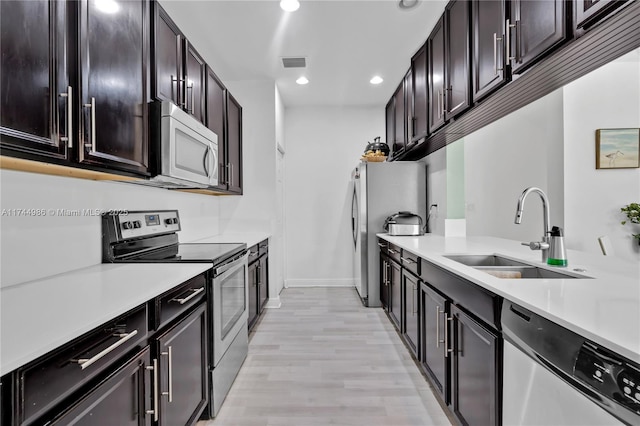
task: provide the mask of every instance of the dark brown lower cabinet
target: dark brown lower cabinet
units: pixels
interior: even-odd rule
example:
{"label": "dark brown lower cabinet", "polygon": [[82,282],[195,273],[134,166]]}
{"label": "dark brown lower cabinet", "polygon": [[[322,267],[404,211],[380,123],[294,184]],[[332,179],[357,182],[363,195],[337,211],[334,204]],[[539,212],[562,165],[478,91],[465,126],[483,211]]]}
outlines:
{"label": "dark brown lower cabinet", "polygon": [[402,288],[404,307],[403,314],[404,324],[404,330],[403,335],[407,343],[417,358],[419,351],[419,317],[420,311],[419,304],[419,281],[417,277],[403,269],[402,274]]}
{"label": "dark brown lower cabinet", "polygon": [[260,315],[263,311],[268,299],[269,276],[268,255],[268,240],[265,240],[249,248],[248,282],[249,292],[248,297],[249,301],[248,330],[252,330]]}
{"label": "dark brown lower cabinet", "polygon": [[390,310],[389,309],[389,281],[390,261],[388,257],[381,252],[380,257],[380,300],[382,308],[386,311]]}
{"label": "dark brown lower cabinet", "polygon": [[426,284],[421,282],[420,292],[421,306],[421,364],[428,374],[435,388],[439,393],[446,405],[449,403],[449,386],[450,368],[448,360],[449,353],[446,348],[445,329],[450,308],[450,301],[442,296]]}
{"label": "dark brown lower cabinet", "polygon": [[397,329],[401,332],[403,331],[402,324],[402,270],[400,265],[394,261],[390,261],[389,276],[389,295],[390,299],[389,306],[389,315]]}
{"label": "dark brown lower cabinet", "polygon": [[256,261],[249,265],[248,270],[248,290],[249,294],[248,297],[249,301],[248,306],[248,329],[251,330],[257,320],[258,316],[258,300],[257,296],[258,290],[258,268],[259,262]]}
{"label": "dark brown lower cabinet", "polygon": [[194,311],[156,338],[155,347],[155,357],[158,361],[159,411],[159,418],[158,425],[172,426],[177,425],[195,424],[208,402],[207,359],[206,304],[202,303]]}
{"label": "dark brown lower cabinet", "polygon": [[152,424],[153,416],[145,411],[152,409],[150,396],[152,392],[151,387],[151,379],[152,371],[147,369],[151,364],[149,347],[148,346],[120,368],[101,382],[67,410],[52,421],[49,425],[68,425],[66,424],[93,426],[140,426]]}
{"label": "dark brown lower cabinet", "polygon": [[451,355],[452,369],[451,405],[456,416],[463,425],[500,425],[499,386],[501,382],[498,366],[498,361],[501,357],[501,344],[498,335],[485,327],[454,305],[451,310],[453,340],[450,344],[453,351]]}
{"label": "dark brown lower cabinet", "polygon": [[258,310],[261,315],[268,299],[268,256],[264,255],[259,258],[258,265],[258,279],[259,277],[257,293]]}

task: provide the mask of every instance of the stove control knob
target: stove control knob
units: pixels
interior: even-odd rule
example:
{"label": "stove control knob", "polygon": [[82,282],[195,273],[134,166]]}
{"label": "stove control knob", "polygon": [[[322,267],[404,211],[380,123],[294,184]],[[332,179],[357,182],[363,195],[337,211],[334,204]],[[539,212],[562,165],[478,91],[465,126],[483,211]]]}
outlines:
{"label": "stove control knob", "polygon": [[178,224],[178,218],[173,218],[173,219],[172,223],[174,224]]}
{"label": "stove control knob", "polygon": [[122,228],[125,229],[132,229],[133,227],[133,226],[132,222],[128,221],[122,223]]}
{"label": "stove control knob", "polygon": [[136,228],[141,228],[141,222],[139,221],[134,221],[133,223],[133,227]]}
{"label": "stove control knob", "polygon": [[168,226],[169,225],[173,223],[172,218],[167,218],[166,220],[165,218],[165,222]]}

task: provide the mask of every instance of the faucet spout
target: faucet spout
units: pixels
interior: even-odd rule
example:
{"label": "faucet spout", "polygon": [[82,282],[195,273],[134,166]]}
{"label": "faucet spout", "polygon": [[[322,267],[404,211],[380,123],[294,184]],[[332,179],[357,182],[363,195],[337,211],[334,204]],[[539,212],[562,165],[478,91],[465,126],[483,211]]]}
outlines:
{"label": "faucet spout", "polygon": [[528,195],[532,193],[537,193],[540,197],[542,201],[543,213],[543,231],[542,242],[546,244],[547,248],[542,247],[542,253],[543,261],[547,261],[548,245],[551,233],[549,223],[550,225],[550,208],[549,201],[545,193],[540,188],[534,187],[529,187],[523,191],[518,200],[515,220],[515,224],[521,224],[523,214],[525,201]]}

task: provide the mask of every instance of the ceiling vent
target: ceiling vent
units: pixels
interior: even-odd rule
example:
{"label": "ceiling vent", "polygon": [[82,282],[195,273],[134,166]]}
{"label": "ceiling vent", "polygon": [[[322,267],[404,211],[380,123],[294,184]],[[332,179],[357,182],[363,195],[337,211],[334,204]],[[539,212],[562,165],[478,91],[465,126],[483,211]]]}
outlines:
{"label": "ceiling vent", "polygon": [[306,58],[304,57],[284,57],[283,56],[282,61],[284,68],[306,68]]}

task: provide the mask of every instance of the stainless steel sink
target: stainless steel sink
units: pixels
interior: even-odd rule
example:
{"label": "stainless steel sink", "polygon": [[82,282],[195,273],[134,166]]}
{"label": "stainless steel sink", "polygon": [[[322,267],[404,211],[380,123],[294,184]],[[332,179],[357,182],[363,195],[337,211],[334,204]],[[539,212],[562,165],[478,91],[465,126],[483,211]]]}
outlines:
{"label": "stainless steel sink", "polygon": [[495,254],[491,255],[446,255],[447,258],[495,276],[499,278],[510,279],[584,279],[590,277],[563,270],[561,271],[539,267],[531,264]]}

